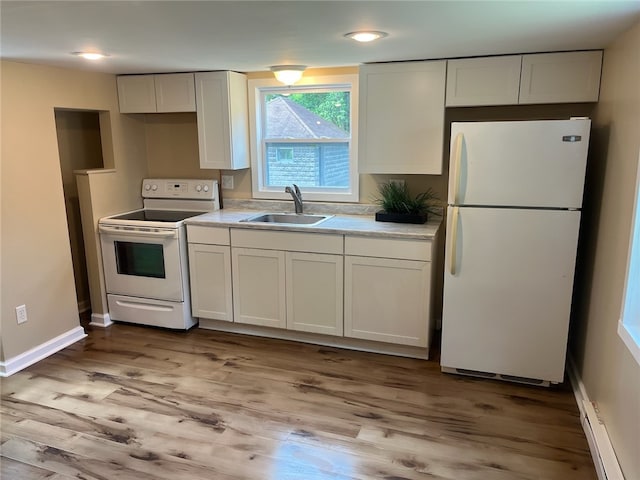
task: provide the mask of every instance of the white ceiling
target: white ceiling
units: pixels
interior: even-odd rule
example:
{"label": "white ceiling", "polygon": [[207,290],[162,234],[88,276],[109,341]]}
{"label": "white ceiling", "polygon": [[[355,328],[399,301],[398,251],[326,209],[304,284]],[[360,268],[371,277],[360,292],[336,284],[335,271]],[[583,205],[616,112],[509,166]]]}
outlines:
{"label": "white ceiling", "polygon": [[[115,73],[143,73],[210,70],[263,71],[276,64],[304,64],[310,67],[351,66],[369,62],[461,57],[494,54],[537,52],[604,48],[618,35],[640,19],[640,0],[499,1],[226,1],[10,1],[0,0],[1,27],[0,50],[3,59]],[[360,44],[342,37],[346,32],[362,29],[374,29],[389,32],[388,37],[372,44]],[[91,63],[69,54],[81,50],[96,50],[108,53],[110,58]]]}

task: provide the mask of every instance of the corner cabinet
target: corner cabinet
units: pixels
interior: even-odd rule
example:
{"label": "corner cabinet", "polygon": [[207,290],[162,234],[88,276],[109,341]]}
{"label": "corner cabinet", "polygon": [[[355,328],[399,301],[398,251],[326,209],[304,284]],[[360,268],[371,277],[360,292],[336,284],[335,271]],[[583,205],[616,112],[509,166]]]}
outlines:
{"label": "corner cabinet", "polygon": [[446,61],[424,61],[364,65],[360,67],[359,102],[359,155],[358,164],[360,173],[387,174],[442,174],[443,161]]}
{"label": "corner cabinet", "polygon": [[602,51],[582,51],[578,52],[564,52],[486,57],[448,60],[446,103],[446,107],[532,104],[557,103],[598,102],[602,60]]}
{"label": "corner cabinet", "polygon": [[195,317],[232,322],[233,318],[232,293],[231,258],[230,237],[229,228],[188,225],[187,230],[189,268],[192,312]]}
{"label": "corner cabinet", "polygon": [[203,72],[195,74],[196,105],[200,167],[206,169],[234,170],[248,168],[250,164],[249,151],[249,131],[247,85],[246,76],[237,72],[222,71],[218,72]]}
{"label": "corner cabinet", "polygon": [[430,343],[433,328],[432,315],[431,287],[433,274],[432,261],[434,253],[434,241],[418,241],[414,240],[370,238],[345,236],[345,337],[355,338],[389,343],[428,348]]}
{"label": "corner cabinet", "polygon": [[159,113],[182,112],[196,112],[194,73],[180,73],[178,74],[134,75],[117,76],[117,84],[120,113]]}

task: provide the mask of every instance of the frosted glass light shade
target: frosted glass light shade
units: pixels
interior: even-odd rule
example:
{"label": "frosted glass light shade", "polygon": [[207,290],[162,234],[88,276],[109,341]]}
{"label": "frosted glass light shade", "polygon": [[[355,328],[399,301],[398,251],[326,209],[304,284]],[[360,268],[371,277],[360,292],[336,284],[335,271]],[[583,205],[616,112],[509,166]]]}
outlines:
{"label": "frosted glass light shade", "polygon": [[294,84],[302,78],[303,73],[306,68],[306,65],[278,65],[276,66],[272,66],[271,70],[274,74],[275,78],[280,82],[286,85],[290,85]]}

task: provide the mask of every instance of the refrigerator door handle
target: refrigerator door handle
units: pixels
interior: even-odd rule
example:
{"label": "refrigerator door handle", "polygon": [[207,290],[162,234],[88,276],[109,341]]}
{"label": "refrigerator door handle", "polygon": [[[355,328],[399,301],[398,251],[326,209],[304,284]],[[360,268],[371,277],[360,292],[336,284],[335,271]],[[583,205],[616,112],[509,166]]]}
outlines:
{"label": "refrigerator door handle", "polygon": [[449,264],[449,270],[451,275],[455,275],[456,273],[457,242],[458,224],[459,211],[459,207],[452,207],[451,223],[450,248],[448,249],[450,253]]}
{"label": "refrigerator door handle", "polygon": [[464,138],[464,134],[461,132],[456,135],[453,145],[453,150],[451,156],[453,168],[452,202],[452,203],[457,204],[459,203],[458,197],[461,171],[461,164]]}

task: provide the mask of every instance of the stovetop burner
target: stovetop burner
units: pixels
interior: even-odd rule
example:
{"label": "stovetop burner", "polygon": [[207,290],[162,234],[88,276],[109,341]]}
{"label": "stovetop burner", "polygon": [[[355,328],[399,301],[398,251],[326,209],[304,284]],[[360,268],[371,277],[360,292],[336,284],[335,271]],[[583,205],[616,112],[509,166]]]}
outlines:
{"label": "stovetop burner", "polygon": [[188,211],[156,210],[145,209],[111,217],[111,219],[122,220],[146,221],[165,222],[178,222],[199,215],[206,212]]}

